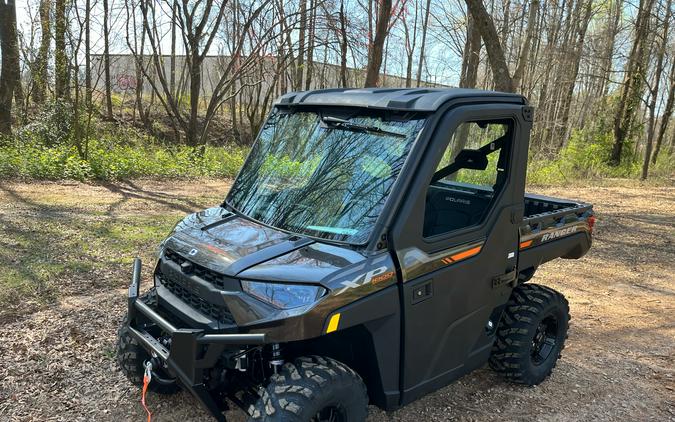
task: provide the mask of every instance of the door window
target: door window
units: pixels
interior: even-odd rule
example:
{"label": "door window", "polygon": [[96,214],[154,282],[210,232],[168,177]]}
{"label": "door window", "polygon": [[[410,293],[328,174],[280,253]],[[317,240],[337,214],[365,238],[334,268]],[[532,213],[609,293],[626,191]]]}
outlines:
{"label": "door window", "polygon": [[508,177],[507,171],[512,139],[512,121],[473,121],[460,124],[451,137],[430,184],[427,190],[423,231],[424,237],[430,237],[481,224],[487,215],[495,199],[501,191]]}

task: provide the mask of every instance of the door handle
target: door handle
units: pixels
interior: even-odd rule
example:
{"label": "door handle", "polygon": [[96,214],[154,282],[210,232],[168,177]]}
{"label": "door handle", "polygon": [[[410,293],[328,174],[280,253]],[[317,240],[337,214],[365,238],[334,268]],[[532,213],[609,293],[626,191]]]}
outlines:
{"label": "door handle", "polygon": [[414,288],[412,292],[412,303],[413,305],[421,302],[432,297],[433,293],[433,289],[432,282],[434,280],[430,280]]}

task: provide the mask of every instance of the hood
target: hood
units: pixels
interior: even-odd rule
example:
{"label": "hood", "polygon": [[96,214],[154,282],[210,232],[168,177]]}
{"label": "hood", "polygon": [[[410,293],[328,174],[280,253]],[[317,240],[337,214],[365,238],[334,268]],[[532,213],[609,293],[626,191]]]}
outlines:
{"label": "hood", "polygon": [[164,248],[169,248],[196,263],[228,276],[258,280],[305,282],[320,282],[335,271],[364,260],[364,256],[351,249],[321,242],[302,236],[289,234],[257,223],[230,212],[221,207],[214,207],[188,216],[179,223],[164,244]]}

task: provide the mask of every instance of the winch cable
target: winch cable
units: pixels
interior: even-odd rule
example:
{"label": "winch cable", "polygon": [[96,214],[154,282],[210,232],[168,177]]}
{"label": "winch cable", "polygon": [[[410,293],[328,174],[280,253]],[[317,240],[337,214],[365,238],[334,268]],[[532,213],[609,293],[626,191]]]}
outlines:
{"label": "winch cable", "polygon": [[143,383],[141,399],[141,403],[143,407],[147,414],[147,422],[151,422],[152,418],[152,413],[147,406],[146,401],[146,395],[149,384],[152,378],[152,363],[153,362],[149,361],[145,363],[145,370],[143,378]]}

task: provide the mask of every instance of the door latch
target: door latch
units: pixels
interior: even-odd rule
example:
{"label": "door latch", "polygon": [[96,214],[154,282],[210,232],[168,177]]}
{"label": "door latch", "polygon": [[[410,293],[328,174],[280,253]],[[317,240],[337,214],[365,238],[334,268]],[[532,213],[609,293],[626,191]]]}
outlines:
{"label": "door latch", "polygon": [[433,294],[432,279],[412,289],[412,304],[416,304],[421,302],[431,297]]}

